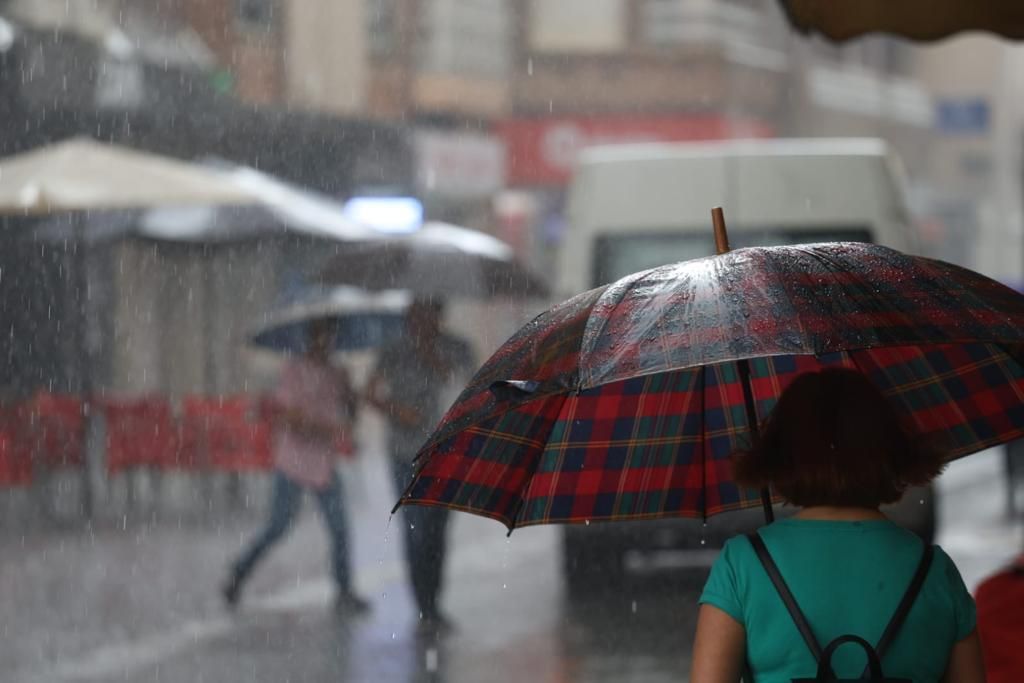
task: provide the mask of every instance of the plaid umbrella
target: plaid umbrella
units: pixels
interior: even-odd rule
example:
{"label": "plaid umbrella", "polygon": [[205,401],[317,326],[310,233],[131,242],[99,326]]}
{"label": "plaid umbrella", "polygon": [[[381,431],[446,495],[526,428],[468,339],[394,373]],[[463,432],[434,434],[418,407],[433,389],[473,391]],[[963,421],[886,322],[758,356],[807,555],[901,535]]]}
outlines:
{"label": "plaid umbrella", "polygon": [[[1024,435],[1024,296],[990,279],[957,266],[868,244],[833,243],[744,249],[640,272],[556,305],[523,327],[483,366],[421,450],[418,474],[398,504],[441,505],[494,518],[509,526],[670,516],[699,517],[759,504],[759,493],[737,487],[731,476],[730,454],[751,444],[751,413],[763,421],[786,386],[801,373],[838,365],[860,370],[890,398],[909,430],[934,442],[951,459]],[[749,367],[750,409],[740,374]]]}

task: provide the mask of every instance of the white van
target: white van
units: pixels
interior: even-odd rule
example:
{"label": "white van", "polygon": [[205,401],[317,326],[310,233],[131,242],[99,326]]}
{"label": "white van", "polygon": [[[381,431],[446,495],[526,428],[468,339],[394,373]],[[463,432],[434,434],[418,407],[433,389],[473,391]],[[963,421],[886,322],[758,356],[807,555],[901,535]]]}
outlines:
{"label": "white van", "polygon": [[643,144],[593,148],[582,153],[568,195],[569,228],[562,248],[559,293],[570,295],[649,267],[714,254],[710,209],[722,205],[733,248],[822,241],[870,241],[913,253],[916,247],[905,206],[901,167],[882,139],[830,139],[822,138]]}
{"label": "white van", "polygon": [[[558,290],[566,297],[649,267],[715,254],[710,209],[723,206],[732,247],[832,241],[867,241],[914,253],[916,245],[905,206],[901,167],[883,141],[874,139],[781,139],[770,140],[628,145],[591,149],[581,155],[569,193],[569,228],[563,243]],[[672,520],[609,523],[564,527],[564,570],[570,596],[584,594],[595,580],[606,586],[624,578],[627,568],[688,567],[706,571],[725,539],[763,524],[760,508],[713,517],[703,526],[699,520]],[[885,510],[896,520],[930,541],[935,531],[934,491],[928,487],[910,490],[902,502]]]}

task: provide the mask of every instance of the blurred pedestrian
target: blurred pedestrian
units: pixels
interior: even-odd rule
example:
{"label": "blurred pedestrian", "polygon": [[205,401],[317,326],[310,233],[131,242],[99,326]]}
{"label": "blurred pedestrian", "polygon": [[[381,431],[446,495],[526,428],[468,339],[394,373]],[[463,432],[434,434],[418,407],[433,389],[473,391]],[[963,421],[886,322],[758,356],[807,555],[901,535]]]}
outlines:
{"label": "blurred pedestrian", "polygon": [[[861,648],[879,651],[885,680],[980,682],[985,681],[974,603],[951,559],[937,546],[925,546],[918,537],[889,521],[879,510],[880,505],[897,501],[908,486],[924,484],[934,478],[944,465],[940,457],[907,437],[886,398],[861,374],[851,370],[835,369],[800,376],[781,395],[754,449],[735,458],[736,481],[757,488],[768,486],[788,503],[801,508],[795,516],[770,524],[752,535],[729,540],[714,565],[701,597],[691,676],[695,683],[736,683],[747,665],[754,680],[813,680],[828,645],[847,633],[862,639]],[[836,680],[857,680],[865,670],[865,655],[849,641],[830,658]]]}
{"label": "blurred pedestrian", "polygon": [[978,617],[978,627],[983,649],[988,683],[1020,683],[1024,678],[1024,581],[1024,553],[1008,566],[985,578],[977,587],[976,594]]}
{"label": "blurred pedestrian", "polygon": [[231,608],[237,605],[245,581],[267,552],[289,531],[299,510],[303,490],[310,490],[317,499],[331,543],[332,561],[336,587],[335,608],[340,613],[363,613],[369,608],[368,603],[352,591],[347,523],[340,482],[335,467],[335,459],[350,440],[357,409],[357,398],[345,371],[330,364],[329,357],[334,344],[335,324],[329,321],[317,320],[309,323],[307,345],[303,354],[287,361],[270,401],[274,418],[274,455],[275,471],[269,517],[263,530],[233,564],[223,591],[224,600]]}
{"label": "blurred pedestrian", "polygon": [[[420,299],[413,302],[407,310],[404,335],[383,349],[367,386],[366,401],[386,415],[389,427],[388,446],[394,481],[399,494],[403,492],[413,478],[413,458],[440,419],[445,408],[442,399],[444,390],[473,367],[472,353],[466,341],[442,331],[443,304],[435,300]],[[447,510],[439,507],[406,506],[402,509],[405,519],[405,554],[409,578],[420,614],[422,628],[426,630],[448,630],[452,624],[442,613],[439,606],[446,546]]]}

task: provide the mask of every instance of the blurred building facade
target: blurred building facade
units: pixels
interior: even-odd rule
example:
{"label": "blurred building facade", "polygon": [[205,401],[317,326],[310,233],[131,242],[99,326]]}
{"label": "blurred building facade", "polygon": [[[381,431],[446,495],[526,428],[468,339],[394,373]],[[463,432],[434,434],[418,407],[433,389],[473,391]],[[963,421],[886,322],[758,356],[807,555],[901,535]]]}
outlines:
{"label": "blurred building facade", "polygon": [[[214,156],[249,164],[341,198],[363,184],[411,187],[412,146],[405,129],[343,112],[344,103],[316,103],[301,110],[289,108],[274,84],[285,85],[277,28],[257,29],[259,13],[245,3],[219,3],[231,22],[229,31],[215,23],[217,3],[159,3],[9,0],[0,5],[0,154],[7,155],[81,134],[187,159]],[[248,363],[239,349],[263,313],[326,251],[311,240],[254,245],[252,249],[188,248],[132,242],[93,246],[90,297],[96,297],[90,344],[99,347],[91,359],[94,386],[118,392],[231,393],[251,387]],[[75,392],[81,384],[83,358],[76,347],[83,296],[68,276],[73,271],[75,245],[31,245],[29,220],[4,220],[4,252],[0,266],[7,275],[0,310],[0,324],[11,332],[0,385],[22,395],[40,387]],[[338,77],[322,90],[344,92],[352,88],[336,88]]]}
{"label": "blurred building facade", "polygon": [[730,0],[725,2],[662,0],[570,0],[554,3],[537,0],[516,0],[517,20],[511,109],[496,127],[507,145],[509,183],[520,189],[523,201],[515,202],[526,219],[512,217],[505,220],[529,223],[538,259],[557,247],[565,230],[569,230],[564,211],[565,192],[576,157],[583,148],[596,144],[699,140],[777,135],[791,81],[785,25],[771,2]]}
{"label": "blurred building facade", "polygon": [[[368,119],[361,105],[360,66],[365,60],[350,57],[362,53],[360,28],[348,36],[338,29],[353,25],[344,9],[352,3],[296,2],[304,11],[281,12],[278,2],[226,0],[172,0],[142,3],[119,0],[5,0],[0,13],[11,37],[0,45],[0,103],[10,124],[0,131],[0,146],[6,154],[74,134],[87,134],[185,158],[215,155],[257,167],[331,194],[344,195],[353,185],[381,183],[410,184],[410,144],[404,129],[384,121]],[[315,29],[331,31],[332,41],[307,32]]]}
{"label": "blurred building facade", "polygon": [[164,0],[138,3],[126,0],[5,0],[0,6],[0,111],[7,121],[0,144],[5,153],[81,132],[187,158],[211,153],[254,165],[341,198],[363,192],[414,193],[424,202],[428,216],[490,231],[510,242],[524,258],[546,271],[567,229],[563,199],[579,150],[595,144],[772,136],[875,136],[887,139],[903,161],[926,252],[981,269],[1004,279],[1021,278],[1021,75],[1019,50],[989,38],[962,38],[923,49],[885,37],[868,37],[840,47],[793,34],[774,0]]}
{"label": "blurred building facade", "polygon": [[934,182],[922,213],[930,240],[941,247],[940,255],[955,261],[959,255],[963,263],[1020,289],[1024,283],[1024,221],[1022,217],[1022,193],[1024,180],[1024,48],[989,36],[976,34],[958,37],[939,45],[920,49],[918,57],[920,73],[936,100],[933,127],[939,140],[930,150],[929,162]]}
{"label": "blurred building facade", "polygon": [[492,123],[510,109],[509,77],[514,23],[513,6],[502,0],[180,0],[179,15],[192,24],[230,71],[237,98],[254,104],[285,106],[289,111],[391,123],[404,129],[413,148],[406,179],[378,178],[360,183],[357,189],[375,192],[414,191],[427,204],[428,216],[485,227],[489,220],[491,197],[505,185],[505,161],[502,142],[491,134]]}

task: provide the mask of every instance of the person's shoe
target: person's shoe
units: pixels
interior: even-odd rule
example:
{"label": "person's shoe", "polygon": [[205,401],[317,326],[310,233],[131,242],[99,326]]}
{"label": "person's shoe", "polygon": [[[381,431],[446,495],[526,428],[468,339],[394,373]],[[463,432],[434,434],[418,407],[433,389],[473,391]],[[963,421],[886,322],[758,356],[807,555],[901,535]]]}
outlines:
{"label": "person's shoe", "polygon": [[443,636],[451,634],[456,630],[453,622],[445,615],[439,611],[434,611],[429,613],[422,613],[417,626],[417,630],[424,635]]}
{"label": "person's shoe", "polygon": [[232,575],[221,587],[221,594],[224,601],[225,605],[229,610],[234,611],[237,607],[239,603],[241,594],[241,583],[236,576]]}
{"label": "person's shoe", "polygon": [[335,599],[334,608],[335,612],[340,615],[362,615],[366,613],[370,610],[371,606],[368,601],[354,593],[346,591],[347,592],[340,592]]}

